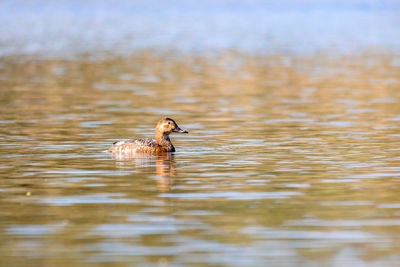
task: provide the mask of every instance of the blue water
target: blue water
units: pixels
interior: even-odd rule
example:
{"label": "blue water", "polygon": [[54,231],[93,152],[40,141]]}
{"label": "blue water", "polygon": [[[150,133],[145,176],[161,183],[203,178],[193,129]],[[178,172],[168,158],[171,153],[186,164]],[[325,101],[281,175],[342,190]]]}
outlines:
{"label": "blue water", "polygon": [[208,1],[104,1],[6,1],[0,2],[0,55],[31,54],[56,57],[66,57],[86,53],[106,52],[116,54],[128,54],[140,49],[171,50],[188,53],[212,53],[227,49],[241,50],[249,54],[292,53],[299,54],[338,51],[342,53],[351,53],[355,51],[375,49],[382,51],[398,51],[400,46],[400,5],[398,1],[277,1]]}

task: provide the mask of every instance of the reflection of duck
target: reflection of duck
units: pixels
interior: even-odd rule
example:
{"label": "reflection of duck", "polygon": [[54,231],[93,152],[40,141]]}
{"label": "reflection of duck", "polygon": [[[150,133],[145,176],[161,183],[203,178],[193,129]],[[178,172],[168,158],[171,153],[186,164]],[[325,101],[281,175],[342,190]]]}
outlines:
{"label": "reflection of duck", "polygon": [[157,187],[160,192],[165,192],[171,190],[172,186],[174,182],[175,171],[173,157],[174,155],[171,153],[160,153],[155,155],[151,154],[137,154],[133,152],[131,153],[113,154],[112,157],[117,160],[117,165],[121,167],[125,167],[133,164],[134,166],[149,169],[153,169],[155,164],[155,176],[157,183]]}
{"label": "reflection of duck", "polygon": [[157,123],[156,130],[156,139],[142,138],[144,139],[133,139],[125,141],[119,141],[114,143],[107,151],[115,154],[120,153],[153,153],[174,152],[175,149],[169,137],[172,132],[185,133],[189,133],[180,128],[173,119],[168,118],[164,118]]}
{"label": "reflection of duck", "polygon": [[175,170],[173,162],[173,155],[170,153],[162,153],[164,154],[160,154],[156,155],[156,171],[157,183],[157,187],[160,192],[165,192],[171,190],[174,182]]}

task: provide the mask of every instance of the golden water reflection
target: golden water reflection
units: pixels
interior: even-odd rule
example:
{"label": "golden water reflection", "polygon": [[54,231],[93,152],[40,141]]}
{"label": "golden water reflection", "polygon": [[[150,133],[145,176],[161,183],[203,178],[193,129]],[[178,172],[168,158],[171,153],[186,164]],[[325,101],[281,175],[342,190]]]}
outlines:
{"label": "golden water reflection", "polygon": [[[111,56],[100,58],[85,56],[75,60],[44,60],[22,57],[1,58],[0,63],[0,174],[0,256],[5,265],[41,265],[74,266],[110,264],[119,266],[169,264],[179,266],[290,266],[297,265],[346,266],[354,262],[360,265],[395,266],[399,262],[400,206],[399,168],[400,58],[397,54],[367,52],[359,55],[284,55],[250,56],[231,51],[212,56],[165,54],[147,50],[126,57]],[[174,155],[139,157],[115,157],[103,152],[114,141],[133,138],[153,137],[155,123],[165,115],[174,117],[191,134],[171,136],[177,151]]]}
{"label": "golden water reflection", "polygon": [[111,154],[110,152],[112,158],[116,160],[116,166],[123,169],[126,168],[147,168],[151,169],[150,172],[155,172],[155,178],[157,182],[157,189],[161,192],[165,192],[171,190],[174,183],[175,172],[174,161],[174,154],[169,153],[153,154],[129,153],[123,153]]}

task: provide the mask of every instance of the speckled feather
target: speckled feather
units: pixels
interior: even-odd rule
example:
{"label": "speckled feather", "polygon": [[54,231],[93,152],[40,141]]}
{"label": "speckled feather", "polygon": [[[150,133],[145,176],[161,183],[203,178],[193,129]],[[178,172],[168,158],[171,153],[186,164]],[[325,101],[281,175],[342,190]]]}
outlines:
{"label": "speckled feather", "polygon": [[120,141],[116,142],[110,147],[109,152],[117,153],[136,152],[154,152],[157,147],[158,146],[156,140],[148,138],[143,138],[139,139],[133,139],[124,141]]}

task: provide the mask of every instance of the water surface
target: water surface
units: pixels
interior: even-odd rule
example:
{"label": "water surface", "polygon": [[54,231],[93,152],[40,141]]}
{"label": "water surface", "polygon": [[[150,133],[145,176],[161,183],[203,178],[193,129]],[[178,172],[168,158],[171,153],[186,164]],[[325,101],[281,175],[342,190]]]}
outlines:
{"label": "water surface", "polygon": [[[20,265],[94,266],[104,264],[119,266],[291,266],[296,265],[315,266],[395,266],[399,261],[400,206],[399,89],[399,57],[378,55],[329,57],[290,57],[282,55],[252,57],[230,52],[212,57],[189,56],[172,59],[168,56],[143,51],[131,56],[100,60],[33,60],[21,57],[10,57],[1,59],[1,106],[0,192],[1,228],[0,255],[5,266]],[[191,134],[172,136],[177,152],[170,156],[153,156],[136,158],[116,157],[103,152],[113,141],[138,137],[152,137],[156,122],[164,115],[172,117]]]}
{"label": "water surface", "polygon": [[[365,266],[397,266],[400,261],[400,104],[399,5],[394,1],[282,1],[278,4],[268,1],[174,1],[167,4],[159,1],[56,1],[39,0],[35,1],[1,1],[0,9],[0,266]],[[114,141],[134,138],[153,137],[155,124],[164,116],[173,117],[189,134],[171,136],[177,152],[171,155],[134,157],[110,155],[104,152]]]}

